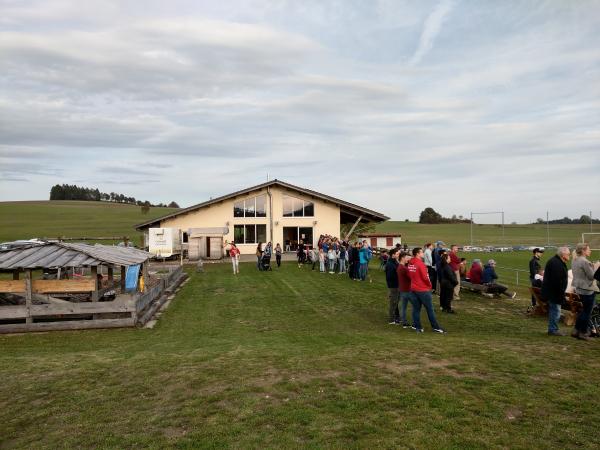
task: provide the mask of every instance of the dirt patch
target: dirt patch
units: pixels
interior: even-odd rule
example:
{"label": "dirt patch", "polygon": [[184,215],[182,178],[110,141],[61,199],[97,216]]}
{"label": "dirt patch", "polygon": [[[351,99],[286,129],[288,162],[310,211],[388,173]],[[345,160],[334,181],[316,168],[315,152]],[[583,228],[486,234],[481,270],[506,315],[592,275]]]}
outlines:
{"label": "dirt patch", "polygon": [[449,366],[456,363],[452,361],[443,359],[441,360],[423,360],[417,363],[407,364],[401,364],[397,362],[386,362],[377,364],[378,367],[398,375],[402,375],[410,372],[436,370],[440,371],[444,374],[456,378],[469,378],[484,379],[485,375],[472,372],[461,372]]}
{"label": "dirt patch", "polygon": [[164,436],[171,439],[175,439],[180,438],[186,435],[187,434],[187,430],[185,428],[181,427],[168,427],[163,430],[163,432]]}
{"label": "dirt patch", "polygon": [[520,418],[523,414],[521,410],[514,408],[510,408],[512,409],[508,409],[505,413],[505,418],[510,421],[516,420],[516,419]]}
{"label": "dirt patch", "polygon": [[216,294],[221,295],[219,294],[224,294],[226,291],[226,289],[224,288],[216,288],[213,292]]}

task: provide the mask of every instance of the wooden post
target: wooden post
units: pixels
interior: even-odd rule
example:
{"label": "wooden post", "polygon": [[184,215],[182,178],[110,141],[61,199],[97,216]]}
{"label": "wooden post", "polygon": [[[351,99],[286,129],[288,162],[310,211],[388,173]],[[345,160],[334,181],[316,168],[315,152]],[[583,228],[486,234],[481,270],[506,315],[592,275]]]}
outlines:
{"label": "wooden post", "polygon": [[113,287],[114,283],[114,270],[113,266],[109,266],[108,269],[108,282],[110,287]]}
{"label": "wooden post", "polygon": [[16,271],[13,271],[12,278],[14,280],[19,280],[19,276],[20,274],[18,270],[14,270]]}
{"label": "wooden post", "polygon": [[126,270],[126,266],[122,266],[120,267],[121,277],[120,284],[121,292],[124,293],[125,291]]}
{"label": "wooden post", "polygon": [[26,322],[28,324],[33,322],[33,318],[31,316],[32,294],[32,273],[31,269],[27,269],[25,274],[26,278],[26,307],[27,311]]}
{"label": "wooden post", "polygon": [[91,269],[91,274],[92,278],[95,282],[95,289],[92,293],[92,302],[97,302],[99,298],[98,291],[99,289],[97,276],[98,272],[98,266],[92,266]]}
{"label": "wooden post", "polygon": [[142,264],[142,272],[144,279],[144,292],[146,291],[146,287],[148,283],[149,279],[147,278],[149,277],[148,270],[148,261],[147,261],[143,263]]}

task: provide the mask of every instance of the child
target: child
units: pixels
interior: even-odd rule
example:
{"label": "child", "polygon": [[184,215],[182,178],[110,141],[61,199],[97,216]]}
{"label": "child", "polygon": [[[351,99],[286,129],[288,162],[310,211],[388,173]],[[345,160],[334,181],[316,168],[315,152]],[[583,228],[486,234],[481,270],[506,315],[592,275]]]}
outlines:
{"label": "child", "polygon": [[325,254],[322,247],[320,250],[319,248],[319,255],[320,271],[321,273],[325,273]]}

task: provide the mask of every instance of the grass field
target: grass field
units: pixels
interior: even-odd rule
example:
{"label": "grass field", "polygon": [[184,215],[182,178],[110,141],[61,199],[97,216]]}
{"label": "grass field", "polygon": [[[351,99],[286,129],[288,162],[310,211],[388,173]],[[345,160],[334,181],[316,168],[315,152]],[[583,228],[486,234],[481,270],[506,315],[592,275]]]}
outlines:
{"label": "grass field", "polygon": [[20,239],[68,237],[97,237],[128,236],[135,244],[139,246],[141,233],[136,232],[133,226],[138,223],[176,211],[170,208],[151,208],[147,214],[142,214],[140,206],[100,202],[70,201],[32,201],[30,202],[0,202],[0,242]]}
{"label": "grass field", "polygon": [[597,448],[600,342],[548,337],[544,320],[523,315],[529,299],[489,300],[464,293],[455,305],[457,316],[438,316],[448,335],[433,334],[427,325],[424,335],[386,324],[386,292],[382,273],[372,267],[373,284],[352,282],[345,276],[314,273],[289,262],[271,273],[258,273],[250,263],[244,263],[239,276],[231,276],[229,264],[205,265],[205,274],[193,274],[154,329],[89,331],[0,336],[0,448],[522,448]]}
{"label": "grass field", "polygon": [[[432,225],[398,221],[387,221],[377,226],[377,231],[386,232],[398,232],[402,234],[404,242],[412,246],[417,245],[421,246],[427,242],[434,242],[441,239],[448,245],[455,243],[459,245],[469,245],[471,241],[471,224],[440,224]],[[473,245],[500,245],[504,246],[523,245],[546,245],[548,241],[546,226],[537,224],[517,225],[505,225],[503,238],[501,225],[480,225],[474,224],[473,229]],[[581,234],[590,231],[589,225],[550,225],[550,243],[554,245],[575,244],[581,241]],[[600,232],[600,227],[594,224],[594,232]]]}

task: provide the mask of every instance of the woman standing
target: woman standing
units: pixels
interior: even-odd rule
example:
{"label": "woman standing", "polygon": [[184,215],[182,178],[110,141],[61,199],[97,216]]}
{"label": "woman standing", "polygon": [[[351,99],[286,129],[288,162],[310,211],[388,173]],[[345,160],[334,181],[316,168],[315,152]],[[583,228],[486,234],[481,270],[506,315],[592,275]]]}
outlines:
{"label": "woman standing", "polygon": [[256,252],[257,262],[257,268],[259,271],[262,270],[261,262],[263,250],[262,252],[262,244],[260,241],[257,246]]}
{"label": "woman standing", "polygon": [[583,243],[576,246],[576,257],[572,264],[573,279],[572,285],[582,301],[583,307],[578,315],[574,329],[571,336],[582,340],[587,340],[588,328],[591,312],[594,306],[596,290],[594,283],[594,268],[592,263],[587,259],[591,254],[591,250],[588,244]]}
{"label": "woman standing", "polygon": [[280,267],[281,263],[282,248],[281,247],[279,243],[277,243],[275,248],[275,252],[276,258],[277,267]]}
{"label": "woman standing", "polygon": [[454,288],[458,283],[455,272],[452,269],[450,262],[450,254],[444,254],[441,258],[441,265],[440,263],[441,272],[440,277],[441,281],[440,304],[443,312],[454,313],[451,305],[453,297]]}
{"label": "woman standing", "polygon": [[229,244],[229,255],[231,259],[232,263],[233,271],[234,274],[239,274],[239,256],[240,252],[234,242],[233,242]]}

